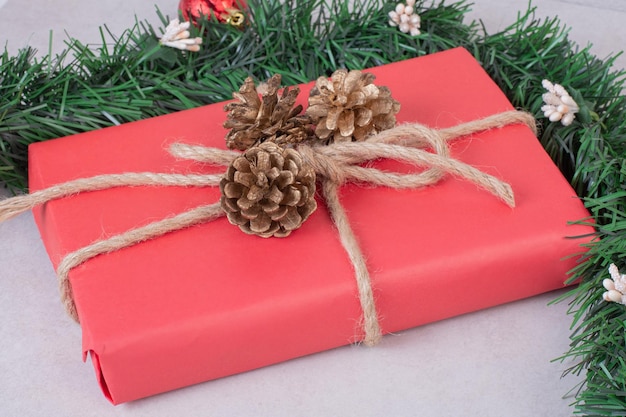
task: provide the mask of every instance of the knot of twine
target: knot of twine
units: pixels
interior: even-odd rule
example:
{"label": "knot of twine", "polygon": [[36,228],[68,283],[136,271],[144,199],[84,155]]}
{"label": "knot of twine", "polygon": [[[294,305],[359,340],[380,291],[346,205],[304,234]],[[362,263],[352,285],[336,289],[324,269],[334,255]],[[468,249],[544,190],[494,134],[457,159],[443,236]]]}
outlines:
{"label": "knot of twine", "polygon": [[[512,187],[498,179],[450,157],[447,142],[455,139],[482,131],[514,124],[524,124],[536,132],[535,120],[530,114],[518,111],[508,111],[450,128],[435,130],[419,124],[401,125],[370,137],[364,142],[335,143],[325,146],[309,146],[302,143],[296,147],[306,163],[313,167],[322,185],[322,192],[344,248],[354,268],[361,307],[364,336],[363,342],[368,345],[376,344],[382,335],[371,282],[364,255],[349,224],[348,217],[339,200],[338,187],[347,182],[356,182],[401,189],[423,187],[436,183],[447,173],[467,179],[495,195],[511,207],[515,205]],[[96,241],[65,256],[57,268],[61,297],[67,313],[78,322],[79,320],[68,274],[72,269],[99,255],[113,252],[162,235],[198,224],[215,220],[225,214],[219,202],[198,207],[177,215],[139,227],[109,238]],[[0,221],[4,221],[45,202],[84,192],[95,191],[124,186],[167,186],[206,187],[219,185],[222,174],[166,174],[148,173],[108,174],[74,180],[26,195],[10,198],[0,202]],[[170,146],[170,152],[177,157],[211,164],[228,166],[241,153],[233,151],[177,143]],[[426,169],[417,173],[395,173],[357,165],[365,162],[383,158],[392,159]]]}

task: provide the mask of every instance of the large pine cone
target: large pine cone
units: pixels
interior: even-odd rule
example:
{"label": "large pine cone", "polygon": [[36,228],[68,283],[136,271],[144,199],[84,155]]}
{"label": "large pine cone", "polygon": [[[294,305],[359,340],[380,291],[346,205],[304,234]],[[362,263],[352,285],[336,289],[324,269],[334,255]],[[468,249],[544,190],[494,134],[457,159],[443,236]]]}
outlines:
{"label": "large pine cone", "polygon": [[312,124],[309,117],[301,114],[303,107],[300,105],[293,107],[300,91],[298,87],[284,89],[280,98],[278,94],[282,77],[278,74],[271,77],[266,84],[266,90],[260,98],[252,78],[248,77],[238,92],[232,95],[238,101],[227,104],[224,108],[228,113],[224,127],[230,130],[226,137],[227,146],[231,149],[245,150],[257,144],[267,141],[283,144],[303,142],[313,135]]}
{"label": "large pine cone", "polygon": [[232,162],[220,184],[222,194],[221,205],[231,223],[239,226],[244,232],[265,237],[285,237],[300,226],[316,208],[315,193],[315,172],[308,165],[304,165],[302,157],[296,150],[291,148],[285,149],[271,142],[265,142],[246,151]]}
{"label": "large pine cone", "polygon": [[317,125],[315,132],[316,136],[328,143],[337,142],[362,141],[369,136],[390,128],[394,127],[396,123],[395,115],[400,110],[400,103],[392,98],[390,90],[386,87],[379,87],[371,83],[376,77],[370,73],[363,73],[357,70],[349,71],[341,69],[334,72],[330,79],[323,77],[318,78],[309,98],[309,106],[305,113],[312,118],[313,123]]}

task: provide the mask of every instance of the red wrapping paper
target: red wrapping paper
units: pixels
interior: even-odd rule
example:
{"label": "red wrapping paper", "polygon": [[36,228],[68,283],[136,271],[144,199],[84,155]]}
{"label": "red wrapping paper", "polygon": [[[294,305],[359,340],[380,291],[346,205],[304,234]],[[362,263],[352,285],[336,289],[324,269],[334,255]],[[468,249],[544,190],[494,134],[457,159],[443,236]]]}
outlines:
{"label": "red wrapping paper", "polygon": [[[359,323],[361,313],[353,270],[322,201],[319,209],[287,239],[267,239],[246,235],[223,218],[92,259],[69,274],[83,330],[83,352],[90,355],[104,393],[115,404],[256,368],[354,342],[363,336]],[[591,228],[566,224],[589,215],[528,128],[516,124],[452,142],[452,156],[510,183],[517,197],[514,209],[468,181],[448,176],[435,186],[417,190],[399,190],[350,184],[341,187],[340,197],[367,260],[383,332],[393,332],[560,288],[576,259],[564,257],[581,251],[582,240],[565,238],[589,233]],[[68,180],[102,174],[130,172],[220,172],[224,169],[172,158],[167,152],[168,144],[181,142],[225,148],[223,103],[32,145],[30,149],[30,185],[32,192]],[[401,105],[398,122],[420,122],[439,129],[512,109],[511,104],[467,51],[456,49],[368,70],[376,75],[376,85],[387,85]],[[49,203],[33,211],[48,253],[55,267],[66,254],[87,244],[219,199],[218,188],[129,187],[82,194]],[[377,161],[377,168],[406,170],[406,166],[390,161]],[[303,85],[299,101],[304,105],[312,84]]]}

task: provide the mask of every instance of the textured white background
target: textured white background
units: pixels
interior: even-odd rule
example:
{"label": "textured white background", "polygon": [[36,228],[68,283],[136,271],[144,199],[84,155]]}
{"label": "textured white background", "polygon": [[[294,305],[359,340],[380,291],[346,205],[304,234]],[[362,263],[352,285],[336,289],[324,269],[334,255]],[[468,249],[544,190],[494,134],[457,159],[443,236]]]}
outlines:
{"label": "textured white background", "polygon": [[[559,291],[410,330],[387,338],[377,348],[345,347],[227,378],[202,384],[115,407],[109,404],[99,392],[91,365],[81,363],[81,330],[65,316],[58,300],[55,278],[30,213],[0,225],[0,416],[309,416],[456,416],[563,417],[572,415],[571,398],[562,398],[576,383],[576,379],[559,377],[567,365],[551,361],[567,350],[570,320],[566,313],[567,303],[549,306],[549,302],[564,292]],[[10,52],[29,44],[47,53],[51,30],[53,34],[52,53],[61,52],[66,33],[88,43],[99,41],[98,25],[107,24],[113,33],[119,34],[133,23],[135,14],[156,23],[153,3],[170,16],[175,14],[178,0],[105,0],[0,0],[0,45],[7,45]],[[558,16],[572,28],[571,36],[580,44],[594,43],[593,51],[601,57],[623,49],[625,36],[626,1],[576,0],[567,1],[535,0],[539,16]],[[482,18],[491,32],[514,22],[518,10],[526,8],[526,0],[476,0],[471,18]]]}

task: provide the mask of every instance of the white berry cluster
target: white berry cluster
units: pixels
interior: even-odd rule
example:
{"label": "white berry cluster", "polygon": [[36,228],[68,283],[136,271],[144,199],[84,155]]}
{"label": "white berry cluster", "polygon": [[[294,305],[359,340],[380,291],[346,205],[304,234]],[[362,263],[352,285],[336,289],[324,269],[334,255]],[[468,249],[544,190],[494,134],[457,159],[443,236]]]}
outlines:
{"label": "white berry cluster", "polygon": [[565,88],[558,84],[554,84],[547,80],[543,80],[542,85],[548,92],[543,94],[542,97],[545,104],[541,109],[546,117],[552,122],[560,121],[564,126],[568,126],[575,120],[575,115],[580,109],[578,105],[565,89]]}
{"label": "white berry cluster", "polygon": [[626,305],[626,274],[620,274],[619,270],[615,264],[611,264],[609,267],[609,271],[611,278],[603,279],[603,286],[607,291],[603,293],[603,300],[611,302],[617,302]]}
{"label": "white berry cluster", "polygon": [[199,51],[203,39],[199,37],[194,38],[190,38],[190,31],[189,33],[190,22],[188,21],[182,23],[177,19],[170,21],[163,35],[160,39],[161,44],[173,48],[195,52]]}
{"label": "white berry cluster", "polygon": [[414,11],[415,0],[406,0],[406,4],[398,3],[394,11],[389,12],[389,18],[390,16],[389,24],[392,26],[398,26],[401,32],[406,33],[410,33],[413,37],[420,34],[421,17]]}

